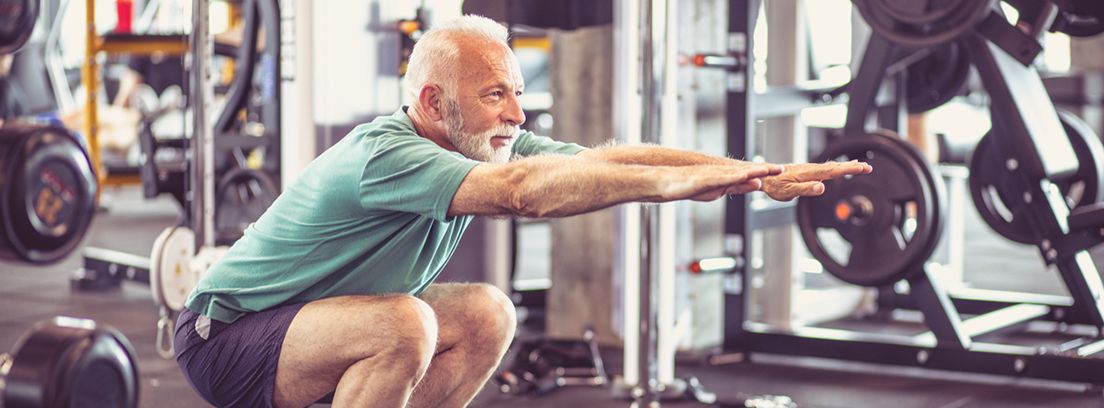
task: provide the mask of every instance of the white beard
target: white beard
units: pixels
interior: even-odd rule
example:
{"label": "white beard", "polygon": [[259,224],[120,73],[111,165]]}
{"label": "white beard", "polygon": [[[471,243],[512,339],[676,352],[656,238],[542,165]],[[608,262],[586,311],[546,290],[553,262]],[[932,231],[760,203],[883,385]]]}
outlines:
{"label": "white beard", "polygon": [[502,147],[494,148],[491,144],[491,138],[495,136],[508,136],[515,137],[520,130],[518,126],[507,125],[503,124],[475,134],[471,134],[463,130],[464,122],[458,102],[454,99],[446,98],[445,103],[445,122],[447,138],[457,149],[464,156],[474,160],[499,164],[508,162],[511,156],[513,139]]}

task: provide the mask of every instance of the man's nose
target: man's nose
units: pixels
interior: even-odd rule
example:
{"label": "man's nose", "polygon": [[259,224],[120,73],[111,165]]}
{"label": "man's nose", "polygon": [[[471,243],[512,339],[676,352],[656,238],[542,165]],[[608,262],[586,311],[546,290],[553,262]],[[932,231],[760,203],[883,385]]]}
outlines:
{"label": "man's nose", "polygon": [[525,122],[526,117],[520,103],[518,95],[514,95],[508,99],[510,99],[507,107],[503,112],[501,116],[502,120],[513,126],[519,126]]}

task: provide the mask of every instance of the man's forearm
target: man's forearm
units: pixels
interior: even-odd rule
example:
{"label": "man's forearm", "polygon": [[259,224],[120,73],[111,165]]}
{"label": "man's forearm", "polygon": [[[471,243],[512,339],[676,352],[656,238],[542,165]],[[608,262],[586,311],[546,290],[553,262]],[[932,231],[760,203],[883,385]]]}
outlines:
{"label": "man's forearm", "polygon": [[579,157],[605,161],[613,163],[642,165],[647,166],[678,166],[701,165],[723,165],[741,163],[741,161],[684,150],[673,149],[654,145],[615,145],[590,149],[579,153]]}
{"label": "man's forearm", "polygon": [[642,201],[647,202],[660,201],[663,195],[662,179],[671,172],[669,168],[619,164],[582,157],[537,156],[511,162],[507,166],[512,167],[511,172],[515,187],[512,206],[518,215],[534,217],[563,217],[592,211],[627,202]]}

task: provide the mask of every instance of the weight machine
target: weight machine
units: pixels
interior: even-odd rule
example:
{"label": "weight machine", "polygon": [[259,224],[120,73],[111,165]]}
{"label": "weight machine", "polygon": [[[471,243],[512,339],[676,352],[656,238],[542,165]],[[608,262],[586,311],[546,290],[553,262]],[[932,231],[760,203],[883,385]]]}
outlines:
{"label": "weight machine", "polygon": [[[725,349],[750,360],[760,353],[815,357],[1066,382],[1101,386],[1104,315],[1100,298],[1104,291],[1098,270],[1087,250],[1103,241],[1104,204],[1100,204],[1101,148],[1099,138],[1077,118],[1056,111],[1032,63],[1042,48],[1038,38],[1044,30],[1081,30],[1104,17],[1094,2],[1011,2],[1020,9],[1019,22],[1010,25],[996,1],[906,2],[855,0],[854,4],[873,30],[858,70],[848,88],[848,112],[842,138],[829,144],[816,160],[858,159],[873,164],[874,174],[826,182],[826,195],[800,199],[795,208],[753,208],[743,196],[729,202],[725,233],[737,243],[735,266],[727,277]],[[1046,264],[1055,266],[1069,297],[949,289],[929,260],[944,235],[948,214],[943,176],[916,149],[900,138],[906,112],[940,104],[956,94],[961,85],[957,72],[964,58],[977,72],[990,98],[993,129],[978,145],[971,160],[969,183],[974,202],[986,223],[1005,238],[1034,245]],[[922,318],[903,329],[892,321],[869,319],[859,328],[828,324],[788,327],[773,326],[750,318],[749,293],[755,285],[747,260],[762,256],[749,237],[771,228],[787,228],[795,222],[810,253],[829,274],[845,282],[876,291],[879,317],[892,317],[894,311],[917,310]],[[729,156],[748,157],[759,149],[753,138],[755,94],[729,88]],[[758,1],[730,1],[730,31],[751,41]],[[908,85],[911,75],[931,70],[913,70],[917,60],[947,68],[952,73],[934,79],[938,92],[917,96]],[[997,334],[1023,331],[1056,335],[1055,342],[1015,342]]]}
{"label": "weight machine", "polygon": [[[65,128],[32,122],[6,121],[0,129],[0,194],[0,212],[3,230],[0,241],[5,259],[41,264],[56,262],[71,253],[79,243],[91,221],[98,187],[84,143]],[[57,317],[37,324],[18,340],[12,352],[0,354],[0,405],[8,407],[64,407],[83,404],[96,406],[130,408],[137,407],[139,386],[136,355],[127,339],[118,331],[85,319]],[[2,0],[0,4],[0,54],[12,54],[21,48],[33,32],[40,6],[38,0]]]}
{"label": "weight machine", "polygon": [[[189,49],[192,62],[189,97],[193,112],[190,138],[159,140],[146,127],[138,137],[145,156],[140,168],[146,198],[165,193],[173,194],[185,212],[178,225],[166,229],[155,239],[149,258],[98,248],[85,248],[84,266],[72,277],[72,286],[81,289],[99,289],[116,287],[126,280],[148,283],[161,315],[158,325],[157,349],[163,357],[171,357],[173,319],[183,308],[188,295],[205,272],[275,199],[280,187],[282,119],[281,115],[282,71],[281,14],[278,0],[245,0],[243,4],[243,35],[234,60],[235,72],[227,91],[225,104],[219,112],[211,105],[215,86],[211,80],[212,60],[216,54],[226,55],[231,52],[214,44],[207,27],[207,2],[196,1],[193,7],[194,19]],[[177,162],[160,161],[158,152],[175,149]],[[248,156],[261,156],[260,167],[252,168]]]}

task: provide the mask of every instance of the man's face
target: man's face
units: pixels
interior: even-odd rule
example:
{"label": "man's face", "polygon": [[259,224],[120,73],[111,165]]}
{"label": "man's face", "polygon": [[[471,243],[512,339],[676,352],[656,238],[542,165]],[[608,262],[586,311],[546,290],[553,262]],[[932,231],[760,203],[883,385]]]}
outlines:
{"label": "man's face", "polygon": [[475,160],[494,163],[506,163],[511,156],[513,142],[525,118],[518,99],[524,87],[524,82],[516,59],[511,51],[496,44],[482,43],[482,48],[473,52],[464,49],[466,44],[461,45],[461,66],[464,71],[458,77],[458,83],[453,86],[454,92],[446,92],[442,102],[444,122],[449,140],[462,155]]}

